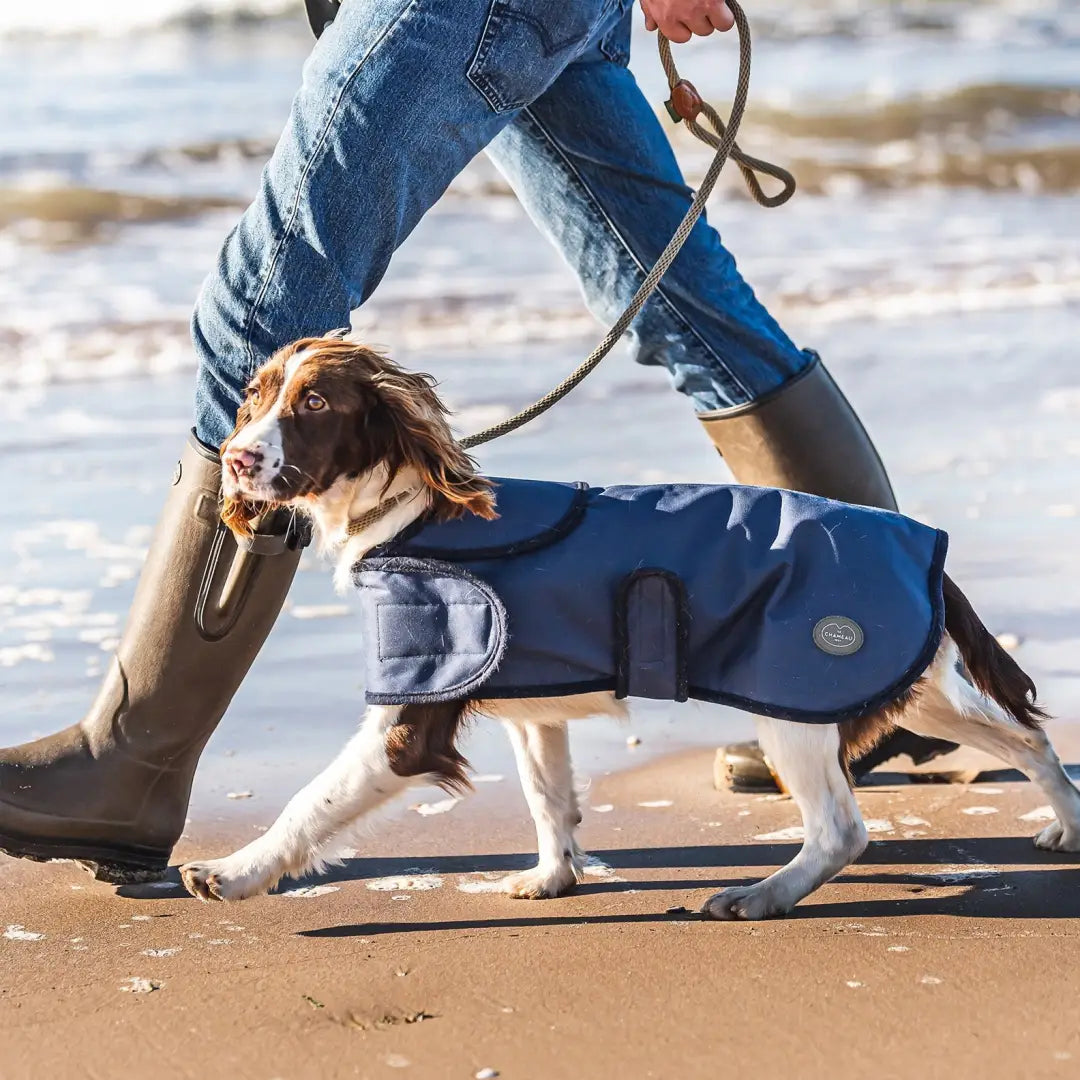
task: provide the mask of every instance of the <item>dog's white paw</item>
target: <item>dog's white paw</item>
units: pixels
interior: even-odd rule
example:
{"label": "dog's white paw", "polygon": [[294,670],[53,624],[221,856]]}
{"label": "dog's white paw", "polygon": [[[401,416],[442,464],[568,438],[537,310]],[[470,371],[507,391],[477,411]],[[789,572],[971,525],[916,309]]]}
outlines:
{"label": "dog's white paw", "polygon": [[751,886],[731,887],[723,890],[712,897],[702,908],[702,914],[711,919],[730,921],[746,920],[753,921],[788,914],[794,905],[782,898],[778,897],[773,889],[763,882]]}
{"label": "dog's white paw", "polygon": [[571,892],[577,883],[578,877],[572,864],[568,862],[557,867],[538,867],[510,875],[500,882],[501,890],[513,898],[524,899],[545,899],[554,898]]}
{"label": "dog's white paw", "polygon": [[1052,851],[1073,853],[1080,852],[1080,830],[1064,826],[1060,821],[1055,820],[1040,832],[1034,839],[1035,846],[1041,849]]}
{"label": "dog's white paw", "polygon": [[278,879],[252,867],[238,863],[234,855],[221,859],[189,863],[179,867],[184,886],[192,895],[205,902],[241,900],[266,893]]}

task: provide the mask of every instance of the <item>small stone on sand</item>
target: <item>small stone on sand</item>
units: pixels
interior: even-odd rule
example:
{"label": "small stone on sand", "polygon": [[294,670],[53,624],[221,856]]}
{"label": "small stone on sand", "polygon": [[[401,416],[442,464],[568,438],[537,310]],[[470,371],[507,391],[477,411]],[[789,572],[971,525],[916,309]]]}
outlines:
{"label": "small stone on sand", "polygon": [[164,984],[157,981],[141,977],[129,977],[127,981],[127,985],[122,985],[118,988],[123,992],[134,993],[150,993],[162,988]]}
{"label": "small stone on sand", "polygon": [[366,886],[369,890],[391,892],[414,891],[426,891],[440,888],[444,883],[443,878],[433,874],[418,874],[409,876],[396,876],[374,879],[368,882]]}
{"label": "small stone on sand", "polygon": [[889,820],[885,819],[864,819],[864,824],[868,833],[888,833],[894,831],[893,823]]}
{"label": "small stone on sand", "polygon": [[805,829],[801,826],[793,826],[767,833],[756,834],[753,839],[761,841],[788,841],[803,840],[805,837]]}
{"label": "small stone on sand", "polygon": [[237,792],[229,792],[226,797],[231,800],[243,800],[252,798],[254,794],[250,791],[241,791]]}
{"label": "small stone on sand", "polygon": [[20,941],[35,941],[42,940],[45,936],[44,934],[25,930],[23,924],[9,924],[3,934],[3,937],[9,940]]}
{"label": "small stone on sand", "polygon": [[281,892],[279,895],[292,898],[312,898],[321,896],[340,891],[338,886],[326,884],[321,885],[305,886],[299,887]]}
{"label": "small stone on sand", "polygon": [[635,748],[641,744],[641,739],[635,735],[627,736],[626,745],[631,749]]}
{"label": "small stone on sand", "polygon": [[452,797],[432,803],[420,803],[411,805],[409,809],[414,811],[422,816],[429,816],[442,814],[454,809],[461,800],[456,797]]}
{"label": "small stone on sand", "polygon": [[998,813],[998,807],[980,806],[965,807],[962,811],[965,815],[974,816],[984,816]]}
{"label": "small stone on sand", "polygon": [[489,1067],[478,1070],[475,1074],[475,1080],[493,1080],[500,1075],[498,1071]]}

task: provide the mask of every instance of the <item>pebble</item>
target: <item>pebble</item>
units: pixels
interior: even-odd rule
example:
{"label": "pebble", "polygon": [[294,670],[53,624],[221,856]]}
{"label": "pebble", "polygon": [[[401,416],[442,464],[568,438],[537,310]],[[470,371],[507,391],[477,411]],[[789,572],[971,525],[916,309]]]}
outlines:
{"label": "pebble", "polygon": [[895,830],[893,824],[889,819],[864,819],[864,825],[868,833],[889,833]]}
{"label": "pebble", "polygon": [[293,898],[308,898],[317,897],[340,891],[338,886],[323,884],[322,885],[304,886],[294,888],[289,890],[283,891],[277,895]]}
{"label": "pebble", "polygon": [[630,748],[635,748],[641,744],[641,739],[635,735],[627,736],[626,745]]}
{"label": "pebble", "polygon": [[35,941],[43,939],[45,935],[42,933],[27,931],[22,924],[9,924],[3,934],[3,937],[9,940],[28,941]]}
{"label": "pebble", "polygon": [[494,1068],[487,1067],[479,1070],[475,1073],[475,1080],[493,1080],[501,1074]]}
{"label": "pebble", "polygon": [[666,909],[665,914],[673,915],[686,914],[690,913],[685,906],[674,906]]}
{"label": "pebble", "polygon": [[226,797],[231,800],[243,800],[253,798],[253,792],[249,791],[240,791],[238,792],[229,792]]}
{"label": "pebble", "polygon": [[157,981],[140,977],[129,977],[127,981],[127,985],[122,985],[118,988],[123,992],[134,993],[150,993],[162,988],[164,984]]}
{"label": "pebble", "polygon": [[974,816],[982,816],[996,814],[999,808],[987,806],[973,806],[964,808],[962,811],[965,815]]}
{"label": "pebble", "polygon": [[369,890],[386,892],[425,891],[437,889],[443,886],[445,880],[438,875],[421,873],[410,876],[396,876],[374,879],[368,882],[366,886]]}
{"label": "pebble", "polygon": [[446,813],[454,809],[461,799],[457,797],[452,797],[432,803],[420,803],[411,805],[409,809],[423,816],[430,816]]}

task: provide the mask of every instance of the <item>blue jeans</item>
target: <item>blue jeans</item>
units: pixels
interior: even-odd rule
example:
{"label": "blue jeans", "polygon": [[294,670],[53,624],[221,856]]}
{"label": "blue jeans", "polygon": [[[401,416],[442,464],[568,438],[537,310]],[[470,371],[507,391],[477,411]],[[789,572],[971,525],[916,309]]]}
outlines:
{"label": "blue jeans", "polygon": [[[232,428],[242,389],[255,369],[279,347],[297,338],[340,328],[377,287],[395,250],[473,156],[485,148],[541,231],[555,243],[578,276],[589,308],[604,322],[614,320],[671,236],[692,198],[661,125],[627,68],[632,0],[347,0],[310,55],[288,124],[263,174],[258,195],[224,243],[216,268],[204,284],[193,318],[193,338],[200,366],[196,394],[196,433],[205,444],[218,447]],[[808,366],[810,355],[796,348],[754,296],[714,229],[702,220],[631,331],[631,349],[638,363],[663,366],[699,412],[745,404],[775,389]]]}

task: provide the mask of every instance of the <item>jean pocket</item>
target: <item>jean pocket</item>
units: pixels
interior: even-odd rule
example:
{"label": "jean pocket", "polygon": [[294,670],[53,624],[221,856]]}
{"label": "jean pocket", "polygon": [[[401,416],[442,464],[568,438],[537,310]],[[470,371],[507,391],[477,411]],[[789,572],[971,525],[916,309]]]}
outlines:
{"label": "jean pocket", "polygon": [[608,60],[622,67],[628,66],[631,54],[632,8],[631,0],[619,0],[619,13],[612,27],[602,34],[598,42],[600,50]]}
{"label": "jean pocket", "polygon": [[469,80],[484,95],[494,112],[507,112],[522,108],[536,98],[575,56],[585,48],[610,5],[611,0],[492,0],[481,37],[467,73]]}

